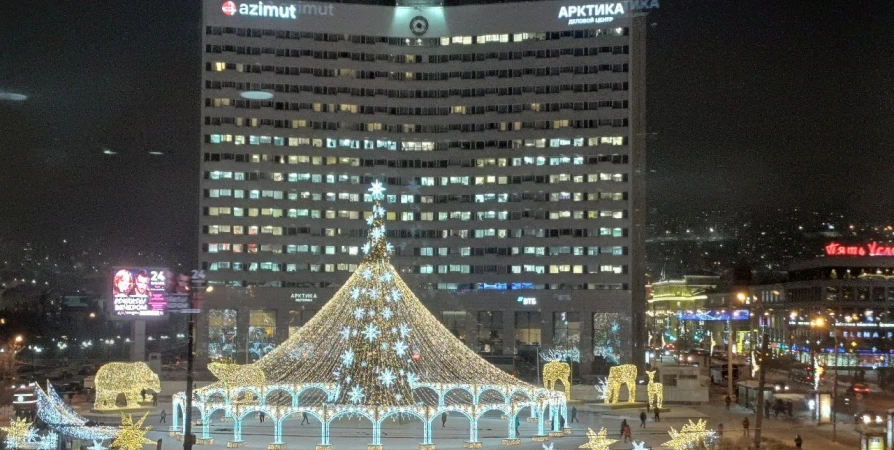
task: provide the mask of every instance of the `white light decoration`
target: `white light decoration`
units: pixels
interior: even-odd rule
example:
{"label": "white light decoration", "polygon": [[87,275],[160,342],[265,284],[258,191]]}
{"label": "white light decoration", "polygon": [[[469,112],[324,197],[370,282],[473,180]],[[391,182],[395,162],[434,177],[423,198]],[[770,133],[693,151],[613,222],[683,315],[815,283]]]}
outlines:
{"label": "white light decoration", "polygon": [[662,444],[663,446],[671,448],[675,450],[684,450],[704,448],[712,448],[715,437],[715,431],[707,429],[707,422],[700,418],[698,422],[694,422],[690,419],[688,424],[684,425],[678,432],[672,426],[668,432],[672,440]]}
{"label": "white light decoration", "polygon": [[632,442],[633,448],[632,446],[631,450],[649,450],[644,446],[647,444],[643,441],[637,442],[633,441],[635,442]]}
{"label": "white light decoration", "polygon": [[[559,416],[567,417],[566,395],[525,383],[488,363],[459,340],[432,315],[407,286],[389,261],[393,247],[387,242],[386,211],[378,202],[384,198],[385,187],[375,181],[369,191],[376,204],[368,221],[370,231],[362,263],[322,309],[294,335],[258,361],[239,370],[259,372],[259,376],[241,379],[237,384],[221,381],[194,391],[193,404],[201,421],[202,439],[210,439],[210,414],[221,409],[232,419],[233,439],[226,444],[231,448],[242,446],[242,422],[248,416],[262,411],[274,425],[272,449],[284,446],[282,431],[284,421],[306,413],[322,423],[319,446],[329,447],[331,422],[344,417],[364,418],[372,422],[372,448],[381,446],[381,426],[387,420],[413,416],[422,422],[423,448],[433,447],[432,425],[444,413],[462,416],[469,421],[469,437],[464,447],[479,448],[478,421],[487,412],[496,411],[507,417],[507,440],[515,441],[515,418],[525,410],[538,421],[537,438],[547,438],[547,432],[561,432]],[[183,393],[173,395],[173,430],[182,435],[186,399]]]}
{"label": "white light decoration", "polygon": [[37,398],[37,416],[46,424],[56,432],[71,438],[85,440],[90,440],[102,447],[101,443],[106,440],[114,439],[119,431],[118,427],[104,426],[87,426],[88,420],[76,412],[64,402],[48,382],[46,392],[35,384],[35,394]]}

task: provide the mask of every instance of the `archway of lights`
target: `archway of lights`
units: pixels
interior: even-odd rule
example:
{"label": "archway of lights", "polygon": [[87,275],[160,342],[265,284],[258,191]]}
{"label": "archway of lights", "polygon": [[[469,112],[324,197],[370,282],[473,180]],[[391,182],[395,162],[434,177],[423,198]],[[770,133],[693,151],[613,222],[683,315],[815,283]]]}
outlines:
{"label": "archway of lights", "polygon": [[[466,448],[480,448],[477,423],[485,413],[496,411],[507,418],[507,436],[502,442],[507,445],[519,444],[515,425],[517,416],[527,408],[539,426],[535,441],[562,436],[567,431],[560,428],[560,415],[568,417],[565,394],[524,383],[488,363],[457,339],[431,314],[406,285],[388,260],[393,248],[386,240],[385,210],[380,204],[385,188],[375,181],[369,190],[376,205],[366,219],[370,229],[363,262],[333,297],[301,330],[259,361],[248,366],[216,366],[211,368],[221,381],[194,391],[193,404],[201,420],[201,443],[211,443],[210,427],[213,413],[220,411],[233,423],[233,439],[226,444],[232,448],[242,446],[242,421],[249,416],[262,412],[274,423],[274,435],[269,450],[286,448],[282,438],[283,422],[305,413],[321,422],[319,450],[330,449],[330,427],[333,421],[344,417],[365,418],[373,425],[370,449],[382,449],[381,428],[386,420],[419,419],[423,428],[421,449],[434,449],[432,425],[443,413],[459,414],[469,420],[470,430]],[[172,434],[182,439],[185,413],[185,395],[175,394]]]}

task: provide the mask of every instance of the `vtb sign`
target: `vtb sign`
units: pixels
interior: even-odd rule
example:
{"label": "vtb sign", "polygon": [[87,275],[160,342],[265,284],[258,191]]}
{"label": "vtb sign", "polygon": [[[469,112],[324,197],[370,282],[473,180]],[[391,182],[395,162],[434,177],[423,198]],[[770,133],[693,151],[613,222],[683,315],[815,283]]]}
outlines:
{"label": "vtb sign", "polygon": [[233,1],[227,1],[222,4],[221,9],[223,13],[228,16],[240,16],[266,18],[297,19],[300,15],[321,16],[334,16],[334,4],[318,5],[304,4],[300,2],[294,4],[282,5],[261,2],[253,3],[236,3]]}

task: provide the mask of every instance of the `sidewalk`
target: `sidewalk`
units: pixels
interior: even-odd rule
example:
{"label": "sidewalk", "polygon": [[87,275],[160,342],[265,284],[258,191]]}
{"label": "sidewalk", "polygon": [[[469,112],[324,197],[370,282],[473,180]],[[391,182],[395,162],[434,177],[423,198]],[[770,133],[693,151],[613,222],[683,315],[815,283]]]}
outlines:
{"label": "sidewalk", "polygon": [[[763,426],[762,437],[771,438],[793,446],[793,441],[796,435],[801,435],[804,449],[842,450],[859,448],[860,434],[854,430],[854,426],[849,423],[842,423],[840,414],[837,429],[837,443],[832,442],[832,425],[816,425],[807,417],[801,417],[797,412],[794,418],[775,418],[772,414],[770,419],[763,418]],[[751,410],[734,405],[728,412],[723,405],[713,402],[695,408],[709,416],[709,426],[715,430],[719,422],[724,424],[724,439],[729,440],[743,440],[742,420],[747,416],[751,424],[751,439],[753,443],[754,429],[756,422],[755,415]]]}

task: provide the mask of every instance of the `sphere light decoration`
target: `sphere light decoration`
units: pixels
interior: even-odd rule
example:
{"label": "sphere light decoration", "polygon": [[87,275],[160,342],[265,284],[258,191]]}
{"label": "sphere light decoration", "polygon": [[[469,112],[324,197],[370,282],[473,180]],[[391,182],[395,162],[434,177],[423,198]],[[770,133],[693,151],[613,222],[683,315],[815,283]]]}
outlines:
{"label": "sphere light decoration", "polygon": [[[382,425],[387,419],[416,418],[422,422],[423,440],[419,448],[433,447],[432,425],[444,412],[469,420],[469,437],[463,447],[472,448],[479,446],[478,421],[487,412],[498,412],[507,417],[507,439],[515,440],[515,418],[526,409],[539,420],[536,437],[547,438],[547,432],[561,432],[559,416],[567,417],[566,397],[561,393],[530,385],[491,365],[459,340],[430,313],[404,282],[389,260],[394,249],[387,239],[386,212],[380,201],[384,200],[385,187],[376,180],[365,197],[374,204],[366,219],[369,229],[367,242],[361,247],[365,256],[356,270],[318,313],[290,338],[256,362],[246,366],[216,366],[212,369],[221,381],[194,391],[193,405],[201,419],[202,439],[210,439],[210,415],[221,409],[232,420],[233,438],[226,445],[232,449],[243,445],[242,421],[253,414],[264,413],[274,424],[272,448],[283,446],[283,422],[305,414],[322,422],[319,448],[329,448],[331,423],[342,418],[366,418],[372,425],[372,447],[381,448]],[[182,434],[186,399],[183,393],[173,395],[172,431]]]}
{"label": "sphere light decoration", "polygon": [[[157,394],[161,391],[159,377],[143,362],[126,363],[116,362],[111,362],[100,367],[95,377],[96,397],[94,408],[98,410],[113,410],[137,408],[141,399],[141,393],[145,391],[152,391]],[[126,397],[126,405],[123,409],[116,406],[117,395],[123,393]]]}

